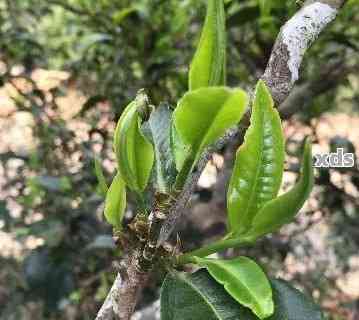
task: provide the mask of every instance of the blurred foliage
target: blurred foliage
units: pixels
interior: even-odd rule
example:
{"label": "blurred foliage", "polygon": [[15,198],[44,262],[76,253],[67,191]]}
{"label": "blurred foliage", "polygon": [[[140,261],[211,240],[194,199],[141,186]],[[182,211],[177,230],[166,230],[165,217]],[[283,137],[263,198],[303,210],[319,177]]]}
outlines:
{"label": "blurred foliage", "polygon": [[[18,260],[1,257],[0,288],[0,319],[92,319],[112,283],[114,271],[111,261],[120,255],[110,235],[112,230],[102,220],[102,201],[93,166],[94,154],[108,160],[105,176],[110,179],[112,155],[110,131],[123,109],[141,87],[146,89],[155,105],[167,100],[173,106],[187,89],[187,70],[193,54],[205,12],[205,0],[118,0],[0,0],[0,88],[9,83],[16,91],[12,96],[17,112],[29,113],[34,121],[32,131],[35,143],[22,153],[9,150],[0,154],[0,160],[5,180],[0,195],[6,195],[6,199],[0,201],[0,219],[2,231],[10,232],[19,242],[34,237],[43,241]],[[308,107],[300,112],[299,118],[308,125],[324,112],[332,110],[358,111],[359,102],[358,78],[359,22],[358,1],[352,0],[345,7],[335,23],[323,34],[306,57],[299,84],[308,84],[313,94]],[[281,26],[301,5],[293,1],[232,0],[226,2],[228,37],[228,84],[250,89],[264,70],[274,42]],[[350,252],[357,250],[359,243],[356,234],[358,202],[333,184],[328,171],[320,171],[318,180],[321,190],[319,202],[326,215],[333,216],[338,234],[343,233]],[[39,88],[31,73],[38,68],[64,70],[70,73],[69,79],[46,90]],[[83,124],[82,129],[64,118],[57,102],[73,88],[80,91],[86,98],[85,102],[67,106],[76,110],[74,118]],[[272,247],[263,246],[256,254],[265,257],[277,257],[282,261],[295,244],[290,241],[278,244],[278,239],[274,237]],[[339,172],[349,178],[355,187],[359,188],[358,170]],[[155,283],[145,291],[144,303],[153,300],[158,288]],[[193,225],[186,230],[194,230],[188,237],[195,245],[201,241],[201,235],[192,240],[197,231]],[[309,291],[321,284],[313,281],[313,276],[308,279],[297,279],[309,285]],[[19,215],[9,211],[14,202],[20,208]],[[32,310],[32,301],[40,302],[40,311]],[[199,190],[198,195],[206,193],[206,203],[212,190]],[[339,246],[335,248],[338,255],[348,254]],[[351,144],[337,139],[333,143]],[[23,86],[18,85],[19,80],[23,81]]]}

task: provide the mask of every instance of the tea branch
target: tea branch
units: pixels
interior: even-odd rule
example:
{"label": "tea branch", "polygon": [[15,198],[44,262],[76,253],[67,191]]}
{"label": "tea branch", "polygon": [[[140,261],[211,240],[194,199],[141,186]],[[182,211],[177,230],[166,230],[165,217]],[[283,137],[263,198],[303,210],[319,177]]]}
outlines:
{"label": "tea branch", "polygon": [[130,253],[123,262],[120,270],[106,298],[104,303],[96,316],[96,320],[130,320],[135,308],[137,300],[147,282],[150,273],[141,271],[139,267],[139,250],[135,250]]}
{"label": "tea branch", "polygon": [[266,69],[262,77],[271,91],[273,98],[278,105],[284,102],[288,96],[295,83],[299,77],[299,70],[305,53],[318,37],[323,30],[335,19],[340,9],[346,1],[344,0],[323,0],[319,1],[307,0],[304,5],[281,29],[274,46]]}
{"label": "tea branch", "polygon": [[[305,53],[321,33],[336,17],[345,0],[307,0],[302,8],[282,27],[274,46],[266,69],[262,77],[268,86],[277,105],[281,105],[286,100],[299,76],[299,70]],[[139,249],[133,249],[129,256],[124,262],[125,267],[123,271],[119,273],[104,303],[95,320],[130,320],[135,308],[137,300],[149,276],[150,271],[143,272],[138,265]],[[157,246],[165,241],[173,230],[175,224],[182,214],[194,190],[202,171],[216,148],[214,147],[207,151],[198,164],[197,171],[193,173],[187,181],[177,201],[172,207],[167,219],[163,225]],[[238,132],[234,131],[220,141],[216,146],[220,147]],[[227,243],[218,242],[220,247],[227,247]],[[202,255],[208,252],[198,252]]]}

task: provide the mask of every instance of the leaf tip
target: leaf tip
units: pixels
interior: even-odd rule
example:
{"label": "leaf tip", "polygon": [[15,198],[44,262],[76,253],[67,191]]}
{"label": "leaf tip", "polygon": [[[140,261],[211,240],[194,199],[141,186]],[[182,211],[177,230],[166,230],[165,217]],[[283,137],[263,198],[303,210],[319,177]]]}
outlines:
{"label": "leaf tip", "polygon": [[[259,80],[257,83],[255,91],[255,95],[256,99],[261,99],[261,101],[259,101],[265,105],[269,105],[271,107],[275,106],[274,105],[274,102],[270,90],[264,81],[265,80],[260,79]],[[264,98],[266,100],[264,104],[263,102]]]}

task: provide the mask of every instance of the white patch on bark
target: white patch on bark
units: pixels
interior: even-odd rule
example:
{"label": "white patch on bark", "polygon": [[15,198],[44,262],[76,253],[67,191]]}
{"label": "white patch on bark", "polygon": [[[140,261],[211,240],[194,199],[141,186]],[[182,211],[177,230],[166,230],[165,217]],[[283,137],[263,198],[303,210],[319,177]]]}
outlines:
{"label": "white patch on bark", "polygon": [[305,52],[308,48],[317,38],[326,25],[336,18],[337,10],[326,4],[320,2],[316,2],[307,6],[306,6],[291,18],[284,27],[282,31],[282,38],[287,47],[289,54],[288,66],[291,73],[291,81],[293,85],[298,80],[299,74],[299,69]]}

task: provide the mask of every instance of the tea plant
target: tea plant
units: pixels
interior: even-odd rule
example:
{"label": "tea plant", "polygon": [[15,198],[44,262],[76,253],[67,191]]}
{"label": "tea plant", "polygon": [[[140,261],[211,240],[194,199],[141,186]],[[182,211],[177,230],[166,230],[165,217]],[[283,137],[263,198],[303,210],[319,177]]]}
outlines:
{"label": "tea plant", "polygon": [[[272,82],[265,77],[257,83],[252,99],[243,89],[225,87],[226,71],[226,40],[224,4],[222,0],[210,0],[200,41],[189,71],[189,90],[179,101],[174,110],[165,103],[153,107],[143,89],[127,107],[118,122],[114,136],[114,149],[117,161],[117,172],[108,191],[98,162],[96,166],[101,186],[106,195],[104,214],[127,254],[125,269],[119,272],[126,284],[114,289],[111,300],[122,299],[125,303],[115,312],[120,319],[129,319],[132,314],[139,284],[147,279],[149,271],[155,266],[166,270],[167,274],[161,290],[161,320],[232,319],[322,319],[322,314],[314,304],[283,280],[268,279],[261,267],[252,259],[242,256],[232,259],[219,259],[211,255],[230,248],[252,245],[260,238],[276,231],[292,221],[310,194],[314,182],[310,139],[304,141],[301,174],[295,186],[288,192],[278,195],[282,180],[285,155],[284,147],[285,143],[279,114],[275,107],[271,92],[265,83]],[[240,122],[249,106],[251,110],[250,125],[245,134],[242,146],[238,149],[227,193],[227,207],[228,215],[227,232],[223,238],[191,252],[179,253],[164,242],[169,232],[166,226],[174,211],[178,211],[184,192],[189,191],[207,158],[210,150]],[[126,209],[126,193],[130,193],[136,201],[135,215],[130,224],[124,224],[123,219]],[[189,273],[186,265],[191,265],[199,271]],[[98,319],[102,316],[101,310]]]}

